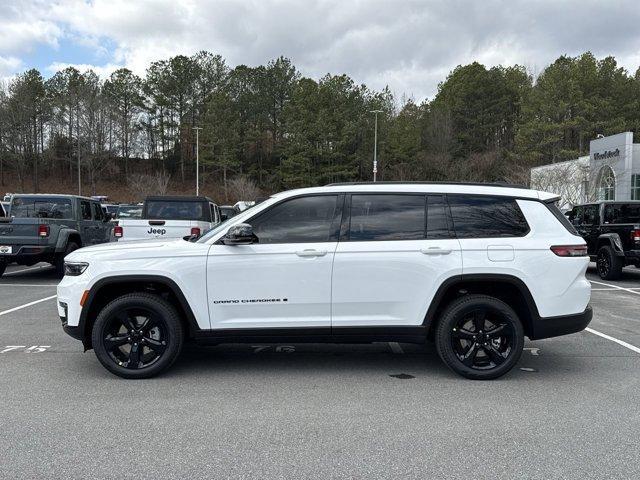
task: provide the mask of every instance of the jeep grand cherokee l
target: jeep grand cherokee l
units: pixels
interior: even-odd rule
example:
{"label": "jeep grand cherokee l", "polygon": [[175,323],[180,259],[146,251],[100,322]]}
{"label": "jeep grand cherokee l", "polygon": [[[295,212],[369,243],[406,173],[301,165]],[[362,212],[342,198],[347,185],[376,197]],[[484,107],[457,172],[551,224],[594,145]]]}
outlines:
{"label": "jeep grand cherokee l", "polygon": [[556,196],[523,188],[465,184],[342,184],[283,192],[219,225],[196,242],[174,241],[94,246],[74,252],[66,259],[66,276],[58,287],[58,310],[65,331],[94,350],[100,362],[112,373],[127,378],[143,378],[158,374],[174,363],[186,339],[212,344],[228,342],[317,342],[340,343],[389,341],[421,343],[433,339],[440,357],[454,371],[473,380],[501,377],[518,362],[525,338],[540,339],[584,330],[591,319],[590,284],[584,276],[589,260],[584,240],[573,233],[570,225],[554,204]]}

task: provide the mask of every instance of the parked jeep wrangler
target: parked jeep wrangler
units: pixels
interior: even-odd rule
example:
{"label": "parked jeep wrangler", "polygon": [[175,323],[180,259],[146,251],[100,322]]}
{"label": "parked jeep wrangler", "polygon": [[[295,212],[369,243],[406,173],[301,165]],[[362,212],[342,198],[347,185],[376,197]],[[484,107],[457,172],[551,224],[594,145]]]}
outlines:
{"label": "parked jeep wrangler", "polygon": [[587,243],[589,256],[597,265],[597,272],[602,279],[613,280],[620,277],[623,267],[627,265],[634,265],[640,268],[640,201],[602,201],[593,203],[575,206],[567,215],[570,221]]}
{"label": "parked jeep wrangler", "polygon": [[81,247],[108,242],[112,239],[113,226],[109,221],[109,216],[105,214],[99,202],[89,198],[65,195],[26,194],[12,196],[7,217],[0,217],[0,277],[4,272],[7,265],[14,262],[23,265],[30,266],[40,262],[48,262],[55,266],[60,277],[64,275],[64,256]]}

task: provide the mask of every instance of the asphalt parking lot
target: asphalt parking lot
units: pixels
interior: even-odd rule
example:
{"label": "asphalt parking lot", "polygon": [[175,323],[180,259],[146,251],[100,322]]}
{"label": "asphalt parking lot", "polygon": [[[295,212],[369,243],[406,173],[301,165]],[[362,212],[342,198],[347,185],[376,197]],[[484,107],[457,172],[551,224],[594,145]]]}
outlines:
{"label": "asphalt parking lot", "polygon": [[520,363],[510,374],[496,381],[480,382],[461,379],[443,366],[433,347],[383,343],[371,345],[237,345],[189,348],[170,371],[158,378],[141,381],[123,381],[104,370],[92,352],[83,353],[80,343],[62,333],[53,298],[57,281],[50,268],[10,266],[0,284],[0,478],[220,478],[237,477],[276,478],[608,478],[639,478],[640,424],[640,269],[627,268],[621,281],[601,282],[592,268],[588,275],[593,285],[592,304],[596,313],[588,331],[565,337],[528,343]]}

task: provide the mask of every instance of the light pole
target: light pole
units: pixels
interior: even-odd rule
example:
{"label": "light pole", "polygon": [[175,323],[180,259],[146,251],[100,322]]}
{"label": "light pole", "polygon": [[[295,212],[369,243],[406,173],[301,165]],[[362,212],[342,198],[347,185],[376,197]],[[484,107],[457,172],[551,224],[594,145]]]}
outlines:
{"label": "light pole", "polygon": [[370,113],[374,113],[375,115],[374,139],[374,147],[373,170],[373,181],[376,182],[377,178],[377,123],[378,125],[377,119],[378,113],[382,113],[384,111],[380,110],[371,110]]}
{"label": "light pole", "polygon": [[82,195],[81,171],[81,165],[80,144],[80,135],[78,131],[77,148],[77,169],[78,191],[78,196]]}
{"label": "light pole", "polygon": [[199,131],[203,128],[199,127],[192,127],[194,128],[192,129],[196,131],[196,196],[199,196]]}

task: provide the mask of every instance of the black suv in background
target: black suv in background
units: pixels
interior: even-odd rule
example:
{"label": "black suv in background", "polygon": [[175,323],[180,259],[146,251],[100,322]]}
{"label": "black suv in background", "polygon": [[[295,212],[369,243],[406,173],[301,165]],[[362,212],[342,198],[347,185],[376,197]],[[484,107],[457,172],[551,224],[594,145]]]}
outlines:
{"label": "black suv in background", "polygon": [[627,265],[634,265],[640,269],[640,201],[602,201],[576,206],[567,213],[567,217],[587,243],[589,254],[592,260],[596,261],[598,274],[603,279],[611,280],[619,278],[623,267]]}

